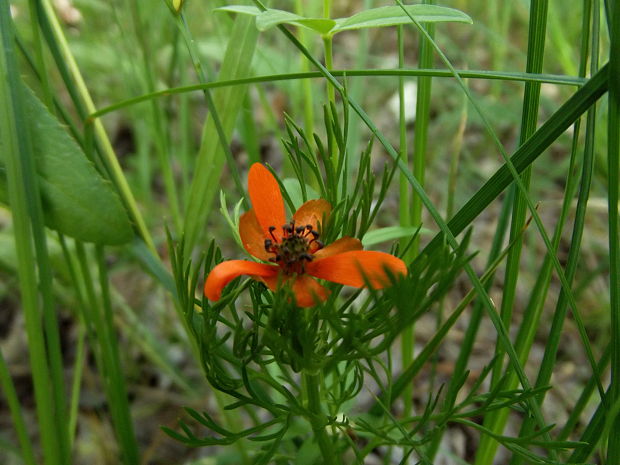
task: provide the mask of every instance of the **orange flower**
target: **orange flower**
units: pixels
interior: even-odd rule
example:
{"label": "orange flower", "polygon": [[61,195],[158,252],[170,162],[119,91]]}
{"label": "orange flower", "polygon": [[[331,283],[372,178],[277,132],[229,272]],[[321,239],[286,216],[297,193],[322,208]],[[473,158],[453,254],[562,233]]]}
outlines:
{"label": "orange flower", "polygon": [[263,165],[256,163],[251,166],[248,177],[248,191],[253,208],[241,216],[239,228],[240,237],[246,250],[255,257],[271,264],[242,260],[225,261],[214,267],[205,281],[204,292],[208,299],[215,301],[220,299],[223,288],[236,277],[246,275],[261,281],[274,291],[285,282],[290,284],[298,307],[309,307],[327,298],[329,294],[326,288],[316,281],[313,277],[355,287],[364,287],[367,282],[375,289],[380,289],[390,284],[386,270],[393,275],[407,275],[407,270],[403,261],[390,254],[373,251],[362,251],[362,243],[356,238],[344,237],[325,247],[319,239],[319,232],[331,213],[331,205],[324,199],[306,201],[295,213],[291,221],[286,223],[284,202],[277,181]]}

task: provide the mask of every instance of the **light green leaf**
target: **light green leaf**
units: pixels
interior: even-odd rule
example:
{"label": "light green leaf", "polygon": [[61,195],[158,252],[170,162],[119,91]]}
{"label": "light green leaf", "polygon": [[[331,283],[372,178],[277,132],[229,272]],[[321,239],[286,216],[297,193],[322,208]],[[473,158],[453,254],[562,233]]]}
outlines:
{"label": "light green leaf", "polygon": [[[391,226],[377,229],[367,232],[362,239],[362,243],[365,247],[384,242],[388,242],[407,237],[413,237],[419,229],[415,227]],[[428,234],[431,232],[427,229],[420,229],[419,234]]]}
{"label": "light green leaf", "polygon": [[223,11],[242,14],[251,15],[256,17],[256,26],[259,31],[264,31],[282,24],[287,24],[304,27],[318,33],[323,34],[328,34],[337,22],[334,20],[323,18],[307,18],[287,11],[276,9],[268,9],[264,12],[256,7],[250,6],[235,5],[217,8],[213,11]]}
{"label": "light green leaf", "polygon": [[[299,180],[295,178],[284,178],[282,182],[292,202],[297,210],[303,203],[303,196],[301,186]],[[305,185],[308,200],[314,199],[318,199],[320,196],[311,186]]]}
{"label": "light green leaf", "polygon": [[257,16],[263,12],[260,9],[254,6],[230,5],[231,6],[220,7],[213,10],[217,12],[222,11],[234,13],[245,14],[255,16]]}
{"label": "light green leaf", "polygon": [[[130,241],[133,237],[133,231],[126,212],[119,198],[112,188],[111,184],[103,179],[75,141],[55,118],[29,89],[25,88],[23,95],[26,115],[30,123],[30,132],[32,140],[46,226],[81,241],[101,244],[116,245]],[[8,203],[6,194],[4,170],[0,169],[0,201]],[[4,165],[4,155],[0,150],[0,164]]]}
{"label": "light green leaf", "polygon": [[[332,34],[347,30],[392,26],[411,23],[411,19],[400,6],[389,6],[366,10],[347,18],[338,19],[336,26],[332,29]],[[405,7],[408,13],[421,23],[434,22],[455,22],[472,23],[471,17],[462,12],[455,9],[432,5],[420,5],[410,5]]]}
{"label": "light green leaf", "polygon": [[326,34],[330,32],[336,24],[335,20],[323,18],[307,18],[288,12],[281,10],[269,9],[259,15],[256,19],[256,26],[261,32],[282,24],[287,24],[305,27],[321,34]]}

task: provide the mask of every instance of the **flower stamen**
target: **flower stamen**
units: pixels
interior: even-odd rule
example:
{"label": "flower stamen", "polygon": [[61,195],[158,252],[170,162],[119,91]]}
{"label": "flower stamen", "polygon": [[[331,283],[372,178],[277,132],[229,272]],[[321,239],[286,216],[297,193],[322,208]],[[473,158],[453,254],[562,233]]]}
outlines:
{"label": "flower stamen", "polygon": [[322,248],[323,244],[319,239],[319,233],[313,230],[313,226],[309,224],[305,225],[295,226],[294,220],[289,223],[282,226],[283,234],[281,239],[276,238],[274,234],[276,227],[271,225],[268,229],[272,239],[265,239],[264,244],[265,251],[274,255],[268,261],[278,264],[287,275],[305,273],[305,264],[312,261],[314,258],[313,253]]}

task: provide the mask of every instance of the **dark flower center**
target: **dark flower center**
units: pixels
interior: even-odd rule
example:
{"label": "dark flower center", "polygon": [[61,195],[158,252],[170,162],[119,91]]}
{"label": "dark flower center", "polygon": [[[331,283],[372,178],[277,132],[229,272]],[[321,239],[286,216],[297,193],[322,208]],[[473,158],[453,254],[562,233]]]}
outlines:
{"label": "dark flower center", "polygon": [[323,244],[319,239],[319,233],[313,230],[312,225],[308,224],[304,226],[295,226],[294,220],[289,223],[282,226],[283,233],[282,237],[279,241],[273,233],[277,228],[270,225],[269,230],[272,239],[265,239],[264,246],[266,251],[275,255],[268,260],[279,265],[287,275],[296,274],[303,274],[305,271],[305,263],[313,260],[313,253],[322,248]]}

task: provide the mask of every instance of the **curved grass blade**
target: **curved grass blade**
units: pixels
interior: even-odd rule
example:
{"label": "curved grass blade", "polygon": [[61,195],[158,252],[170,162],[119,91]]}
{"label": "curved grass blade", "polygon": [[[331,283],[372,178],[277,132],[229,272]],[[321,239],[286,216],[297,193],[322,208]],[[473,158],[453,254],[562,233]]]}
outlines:
{"label": "curved grass blade", "polygon": [[[322,78],[324,76],[319,72],[300,72],[248,77],[239,79],[223,80],[200,84],[170,88],[146,94],[121,101],[93,112],[87,117],[91,121],[114,111],[156,98],[167,97],[182,93],[200,91],[232,86],[241,86],[249,84],[304,79]],[[546,74],[537,75],[517,72],[500,72],[481,70],[457,70],[458,75],[464,78],[498,80],[522,82],[536,82],[560,85],[582,86],[589,80],[582,78],[577,78],[569,76]],[[453,74],[449,70],[433,69],[355,69],[353,70],[332,70],[331,75],[339,77],[416,77],[425,76],[434,77],[453,78]]]}
{"label": "curved grass blade", "polygon": [[[185,246],[188,250],[192,250],[198,239],[216,195],[220,188],[219,181],[225,162],[225,157],[221,144],[213,142],[218,140],[218,134],[211,116],[205,124],[203,129],[201,146],[196,161],[195,174],[190,187],[189,202],[186,209],[184,222]],[[241,17],[236,20],[220,72],[220,78],[225,79],[248,76],[250,70],[251,60],[256,46],[257,32],[255,27],[251,23],[251,19]],[[214,96],[215,108],[226,108],[221,117],[221,123],[227,137],[231,135],[238,113],[242,106],[245,96],[246,88],[239,89],[230,87],[221,91]]]}

